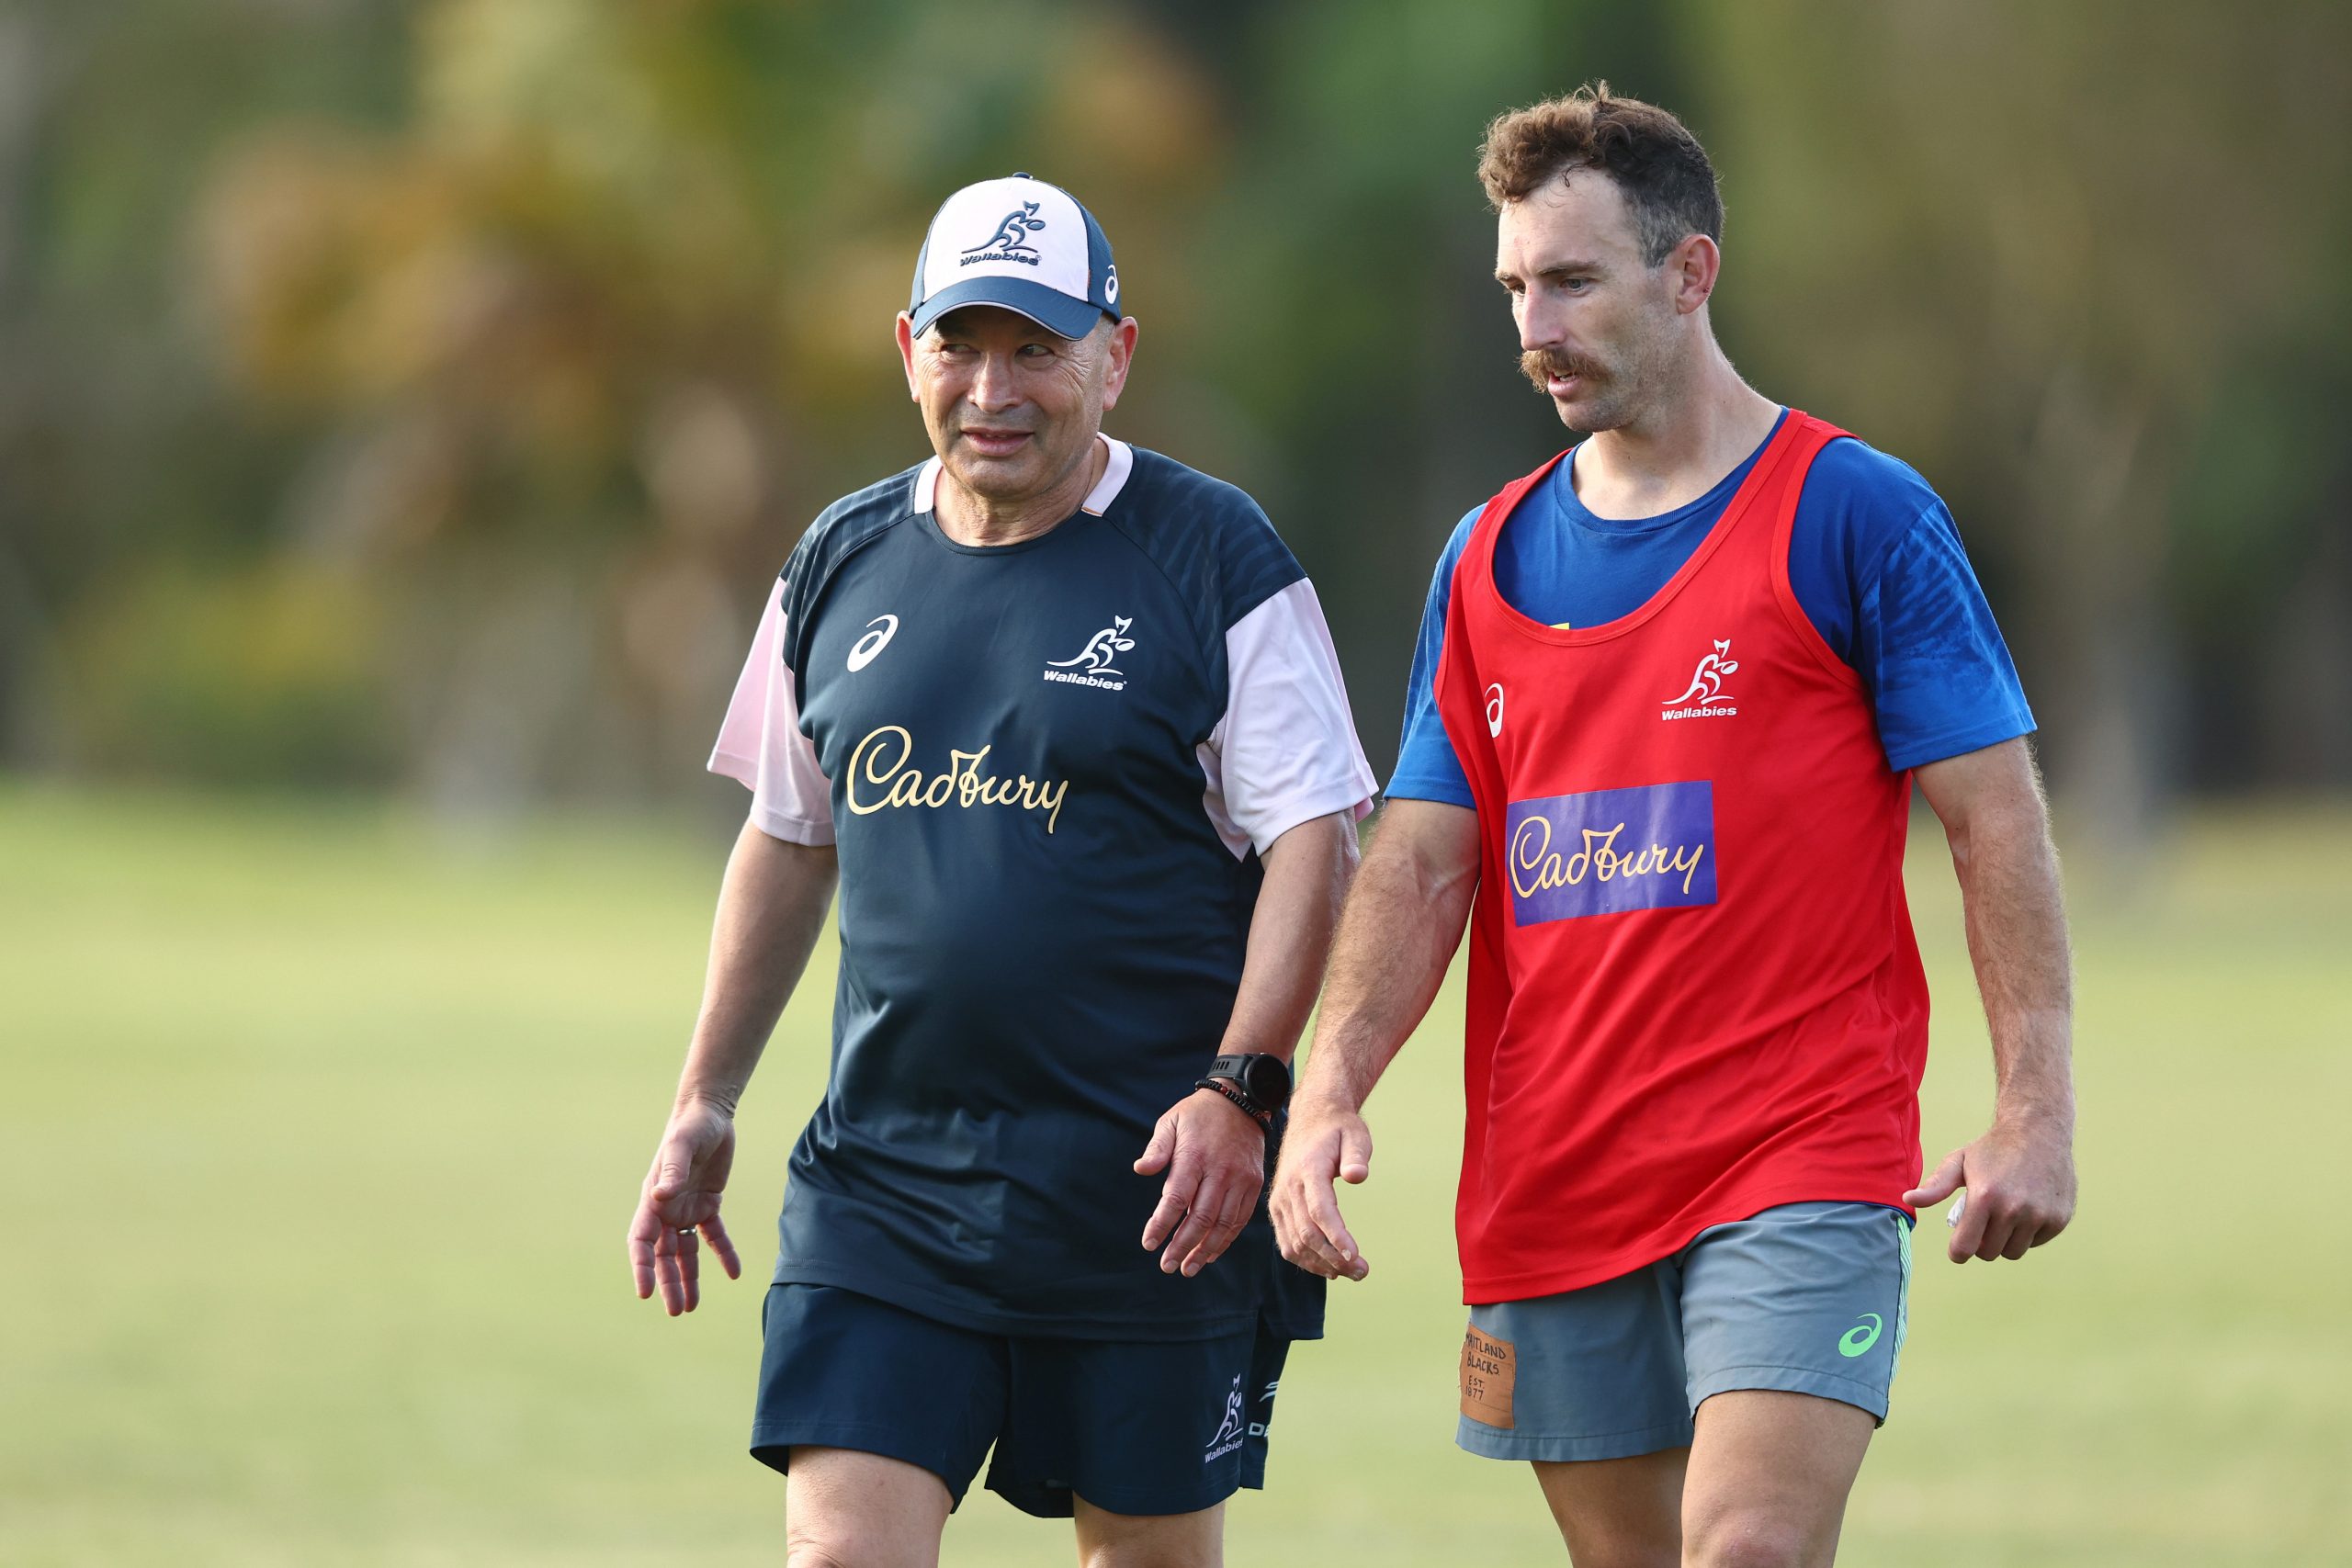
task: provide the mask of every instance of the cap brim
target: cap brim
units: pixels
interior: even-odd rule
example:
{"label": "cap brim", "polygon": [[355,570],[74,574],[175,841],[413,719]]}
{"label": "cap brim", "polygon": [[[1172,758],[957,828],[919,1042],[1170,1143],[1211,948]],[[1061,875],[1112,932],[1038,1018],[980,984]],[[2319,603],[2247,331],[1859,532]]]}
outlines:
{"label": "cap brim", "polygon": [[1076,299],[1043,284],[1018,277],[989,276],[967,278],[935,293],[911,313],[911,331],[919,336],[945,313],[967,306],[988,305],[1012,310],[1063,337],[1075,339],[1087,335],[1107,314],[1089,301]]}

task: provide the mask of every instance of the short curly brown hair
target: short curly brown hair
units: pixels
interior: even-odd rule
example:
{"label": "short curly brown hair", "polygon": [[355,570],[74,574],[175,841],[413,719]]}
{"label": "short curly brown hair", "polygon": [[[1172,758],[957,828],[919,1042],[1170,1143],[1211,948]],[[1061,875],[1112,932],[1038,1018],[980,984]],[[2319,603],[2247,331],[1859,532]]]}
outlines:
{"label": "short curly brown hair", "polygon": [[1645,265],[1656,267],[1684,239],[1695,231],[1721,243],[1724,211],[1714,169],[1700,142],[1674,114],[1642,100],[1614,96],[1604,80],[1542,103],[1504,113],[1491,121],[1480,149],[1478,175],[1496,209],[1525,197],[1575,168],[1599,168],[1614,179],[1631,208]]}

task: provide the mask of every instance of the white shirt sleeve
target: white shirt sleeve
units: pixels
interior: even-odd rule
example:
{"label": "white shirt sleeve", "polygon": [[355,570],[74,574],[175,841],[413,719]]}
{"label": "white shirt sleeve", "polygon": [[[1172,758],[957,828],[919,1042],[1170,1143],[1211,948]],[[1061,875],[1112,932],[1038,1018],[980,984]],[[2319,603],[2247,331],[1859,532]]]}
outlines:
{"label": "white shirt sleeve", "polygon": [[785,618],[782,604],[784,583],[779,581],[758,626],[707,767],[710,772],[736,779],[752,791],[751,822],[771,837],[804,845],[827,845],[835,841],[829,785],[811,740],[800,730],[794,676],[781,657]]}
{"label": "white shirt sleeve", "polygon": [[1226,714],[1198,753],[1206,781],[1204,807],[1225,843],[1238,858],[1254,846],[1261,853],[1290,828],[1322,816],[1348,810],[1356,820],[1369,813],[1377,785],[1354,729],[1339,663],[1313,585],[1304,578],[1273,594],[1234,625],[1226,636],[1229,694]]}

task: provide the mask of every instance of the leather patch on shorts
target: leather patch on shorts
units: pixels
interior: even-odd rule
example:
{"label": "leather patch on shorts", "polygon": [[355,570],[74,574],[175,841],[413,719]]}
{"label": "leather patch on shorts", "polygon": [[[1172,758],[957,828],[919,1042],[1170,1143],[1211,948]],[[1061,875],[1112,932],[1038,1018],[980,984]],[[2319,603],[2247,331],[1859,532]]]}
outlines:
{"label": "leather patch on shorts", "polygon": [[1460,1414],[1491,1427],[1510,1430],[1514,1426],[1515,1348],[1511,1343],[1485,1334],[1473,1325],[1466,1329],[1460,1367]]}

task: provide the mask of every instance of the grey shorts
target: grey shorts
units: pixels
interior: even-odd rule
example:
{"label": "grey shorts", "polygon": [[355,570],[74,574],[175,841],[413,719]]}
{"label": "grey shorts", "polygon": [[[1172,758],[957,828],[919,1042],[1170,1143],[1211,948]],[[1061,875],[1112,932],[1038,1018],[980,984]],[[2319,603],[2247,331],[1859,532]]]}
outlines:
{"label": "grey shorts", "polygon": [[1717,1393],[1755,1389],[1804,1393],[1858,1406],[1883,1422],[1903,1337],[1911,1267],[1911,1221],[1899,1210],[1862,1202],[1816,1201],[1777,1206],[1742,1221],[1709,1227],[1680,1251],[1625,1276],[1560,1294],[1473,1307],[1462,1360],[1462,1411],[1456,1443],[1472,1453],[1506,1460],[1571,1461],[1622,1458],[1689,1445],[1699,1404]]}

